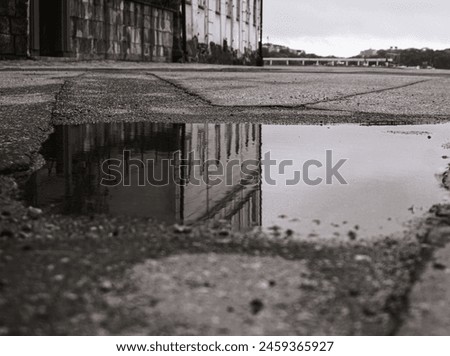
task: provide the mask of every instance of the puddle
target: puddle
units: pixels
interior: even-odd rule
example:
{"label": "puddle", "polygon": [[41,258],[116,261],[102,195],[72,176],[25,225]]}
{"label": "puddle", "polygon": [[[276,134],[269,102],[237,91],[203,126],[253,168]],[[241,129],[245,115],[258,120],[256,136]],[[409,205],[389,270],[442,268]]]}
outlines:
{"label": "puddle", "polygon": [[299,162],[314,158],[324,163],[326,149],[332,150],[335,161],[342,158],[347,159],[340,172],[349,185],[340,184],[309,186],[304,184],[288,187],[263,186],[263,213],[262,222],[264,226],[275,225],[298,230],[307,235],[322,235],[347,236],[350,230],[359,236],[388,234],[403,230],[407,222],[426,213],[432,205],[444,201],[449,193],[441,186],[439,174],[443,173],[450,160],[442,158],[450,153],[441,146],[446,142],[450,142],[450,124],[435,125],[413,126],[373,126],[343,125],[327,127],[313,126],[298,126],[294,127],[272,126],[262,133],[263,151],[271,150],[274,159],[292,159]]}
{"label": "puddle", "polygon": [[[248,230],[256,227],[290,229],[301,235],[315,237],[348,236],[349,232],[360,237],[401,232],[410,220],[426,213],[431,206],[447,199],[447,192],[441,187],[439,176],[449,163],[450,124],[410,126],[363,126],[350,124],[331,126],[288,126],[241,124],[166,124],[143,122],[58,126],[43,146],[42,153],[48,163],[32,176],[25,188],[26,201],[30,204],[63,214],[97,214],[124,215],[153,218],[169,223],[191,224],[208,220],[227,220],[235,230]],[[309,160],[316,160],[325,166],[320,168],[314,166],[309,169],[309,179],[326,178],[326,151],[332,151],[333,165],[343,158],[347,160],[339,172],[348,184],[340,184],[335,178],[331,184],[308,185],[303,181],[291,186],[285,182],[295,176],[293,171],[303,171],[303,164]],[[285,168],[283,175],[277,167],[255,167],[268,151],[273,161],[292,160],[293,166]],[[230,162],[253,162],[243,174],[237,166],[230,170]],[[149,176],[154,178],[152,186],[145,181]],[[268,172],[275,185],[271,185],[266,178]],[[105,165],[105,161],[116,162],[116,166]],[[226,182],[218,182],[215,178],[226,178]],[[196,164],[196,159],[208,165]],[[226,174],[219,172],[223,165]]]}

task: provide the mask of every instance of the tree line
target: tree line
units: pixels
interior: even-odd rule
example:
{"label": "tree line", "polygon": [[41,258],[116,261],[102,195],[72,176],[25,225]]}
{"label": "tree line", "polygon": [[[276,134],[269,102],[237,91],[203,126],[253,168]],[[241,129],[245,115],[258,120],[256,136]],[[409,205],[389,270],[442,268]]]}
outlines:
{"label": "tree line", "polygon": [[450,69],[450,49],[443,50],[421,49],[409,48],[411,49],[397,50],[392,51],[390,50],[379,50],[377,56],[380,57],[393,58],[395,63],[401,66],[414,66],[427,67],[429,66],[438,69]]}
{"label": "tree line", "polygon": [[[427,67],[432,67],[438,69],[450,69],[450,49],[440,50],[410,48],[402,50],[400,49],[378,50],[376,54],[368,58],[391,58],[395,64],[400,66]],[[297,57],[312,58],[324,58],[315,54],[305,53],[299,54],[291,52],[289,49],[282,49],[276,52],[274,51],[270,51],[267,47],[263,47],[263,56],[267,58],[269,57],[274,58],[293,58]],[[334,56],[326,56],[329,58],[337,58]],[[360,57],[359,55],[354,57]]]}

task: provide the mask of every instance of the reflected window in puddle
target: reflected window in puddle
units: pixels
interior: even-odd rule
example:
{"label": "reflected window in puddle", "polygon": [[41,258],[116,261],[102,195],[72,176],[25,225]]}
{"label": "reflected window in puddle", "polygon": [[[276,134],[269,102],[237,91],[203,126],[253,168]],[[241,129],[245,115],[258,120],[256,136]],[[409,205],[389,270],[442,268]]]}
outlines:
{"label": "reflected window in puddle", "polygon": [[[237,177],[229,177],[227,184],[209,184],[206,175],[209,170],[202,164],[195,164],[195,161],[225,164],[230,161],[260,160],[260,125],[214,124],[163,124],[146,122],[136,123],[93,124],[72,126],[58,126],[43,146],[42,153],[47,163],[45,167],[34,174],[26,190],[28,203],[66,214],[104,214],[154,218],[169,223],[189,224],[207,220],[228,220],[236,230],[247,230],[261,225],[260,185],[240,185],[240,171],[235,169],[232,173]],[[104,162],[112,159],[121,160],[123,167],[123,178],[115,187],[103,184],[114,173],[104,168]],[[141,184],[148,181],[147,176],[165,184]],[[141,167],[141,163],[152,162]]]}

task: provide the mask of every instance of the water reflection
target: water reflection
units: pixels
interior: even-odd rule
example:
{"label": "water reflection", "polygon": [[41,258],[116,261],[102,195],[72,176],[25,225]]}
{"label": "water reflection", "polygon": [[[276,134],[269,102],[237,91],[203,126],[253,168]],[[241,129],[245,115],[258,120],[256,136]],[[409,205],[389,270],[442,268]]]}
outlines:
{"label": "water reflection", "polygon": [[[209,174],[203,165],[194,165],[194,159],[225,164],[233,160],[243,161],[247,159],[260,161],[260,125],[240,124],[167,124],[146,122],[142,123],[119,123],[70,126],[58,126],[43,146],[42,153],[47,162],[46,166],[34,174],[30,180],[26,192],[28,201],[35,206],[49,207],[56,211],[68,214],[91,214],[98,213],[155,218],[170,223],[193,223],[204,220],[227,219],[234,229],[244,230],[261,225],[261,185],[240,185],[240,173],[237,169],[231,172],[236,177],[230,177],[231,184],[208,185],[206,179],[199,180],[200,184],[191,184],[191,180]],[[112,187],[101,184],[102,179],[108,177],[108,172],[102,171],[102,162],[114,158],[124,161],[126,176],[131,178],[128,186],[121,184]],[[168,184],[157,186],[148,185],[138,186],[145,171],[135,164],[137,160],[154,162],[147,174],[166,180]],[[173,159],[176,152],[180,152],[187,165],[176,164],[161,167],[168,160]],[[130,152],[124,159],[124,151]]]}
{"label": "water reflection", "polygon": [[[299,125],[295,126],[238,124],[167,124],[146,122],[59,126],[43,146],[42,152],[47,161],[46,167],[35,173],[29,183],[26,191],[29,204],[68,214],[92,214],[96,213],[149,217],[169,223],[189,224],[209,220],[227,219],[236,230],[247,230],[257,226],[291,229],[303,236],[341,237],[386,234],[401,231],[410,219],[424,214],[432,205],[444,201],[446,195],[437,178],[437,173],[444,171],[450,162],[450,124],[413,126],[375,126],[345,125],[327,126]],[[347,185],[336,183],[311,186],[302,181],[292,186],[286,185],[286,179],[292,178],[307,159],[324,163],[326,150],[332,150],[336,160],[343,158],[348,160],[341,172],[347,181]],[[277,184],[271,185],[266,179],[267,168],[263,163],[256,173],[261,181],[254,185],[241,184],[241,170],[226,171],[227,181],[220,184],[208,184],[209,170],[234,161],[242,163],[249,160],[260,162],[267,152],[279,163],[271,169],[271,177]],[[102,170],[102,162],[113,158],[122,160],[129,185],[106,186],[99,183],[111,172]],[[138,161],[152,160],[148,175],[169,181],[165,186],[138,185],[146,171],[139,167]],[[175,152],[180,152],[180,159],[163,169],[165,162],[174,158]],[[313,168],[311,179],[322,176],[325,171]],[[291,160],[293,165],[280,170],[282,160]],[[195,158],[202,162],[209,162],[207,166],[195,164]]]}
{"label": "water reflection", "polygon": [[[434,204],[442,202],[448,197],[447,191],[441,187],[439,175],[448,167],[450,162],[448,150],[444,144],[450,142],[450,123],[444,124],[408,126],[374,126],[347,124],[332,126],[264,126],[262,130],[262,153],[270,151],[273,159],[278,161],[289,159],[294,162],[294,168],[286,170],[286,175],[292,177],[294,169],[299,169],[304,161],[314,159],[325,164],[325,150],[333,150],[334,164],[340,159],[348,159],[340,172],[349,184],[338,184],[336,180],[332,185],[322,184],[315,186],[300,184],[288,187],[280,185],[272,186],[263,183],[263,226],[275,225],[301,232],[305,236],[332,236],[346,238],[353,236],[361,237],[397,233],[407,228],[406,223],[413,219],[424,215]],[[313,179],[324,175],[324,167],[311,169],[311,174]]]}

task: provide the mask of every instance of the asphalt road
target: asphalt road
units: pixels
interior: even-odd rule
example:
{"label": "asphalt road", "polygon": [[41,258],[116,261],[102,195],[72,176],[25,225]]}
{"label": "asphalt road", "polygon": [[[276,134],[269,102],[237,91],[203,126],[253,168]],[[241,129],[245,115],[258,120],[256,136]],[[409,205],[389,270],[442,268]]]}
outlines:
{"label": "asphalt road", "polygon": [[[332,242],[284,239],[276,240],[263,234],[245,235],[229,232],[226,226],[200,226],[181,234],[176,228],[145,219],[113,218],[103,216],[81,217],[52,215],[23,205],[17,185],[43,163],[38,149],[55,124],[122,121],[311,123],[325,122],[412,123],[446,121],[450,120],[449,77],[446,72],[337,69],[300,70],[283,68],[253,69],[226,67],[95,62],[91,63],[33,63],[3,62],[0,66],[0,335],[128,334],[193,335],[218,334],[374,335],[446,333],[448,297],[445,291],[435,295],[441,301],[425,301],[420,291],[433,288],[432,276],[448,271],[440,250],[449,235],[450,214],[445,207],[437,207],[412,231],[400,238],[388,237],[371,241],[345,240]],[[422,302],[441,306],[433,315],[440,315],[441,321],[433,331],[433,323],[413,321]],[[411,314],[408,318],[408,300],[412,289]],[[440,260],[438,265],[432,257],[436,249]]]}

